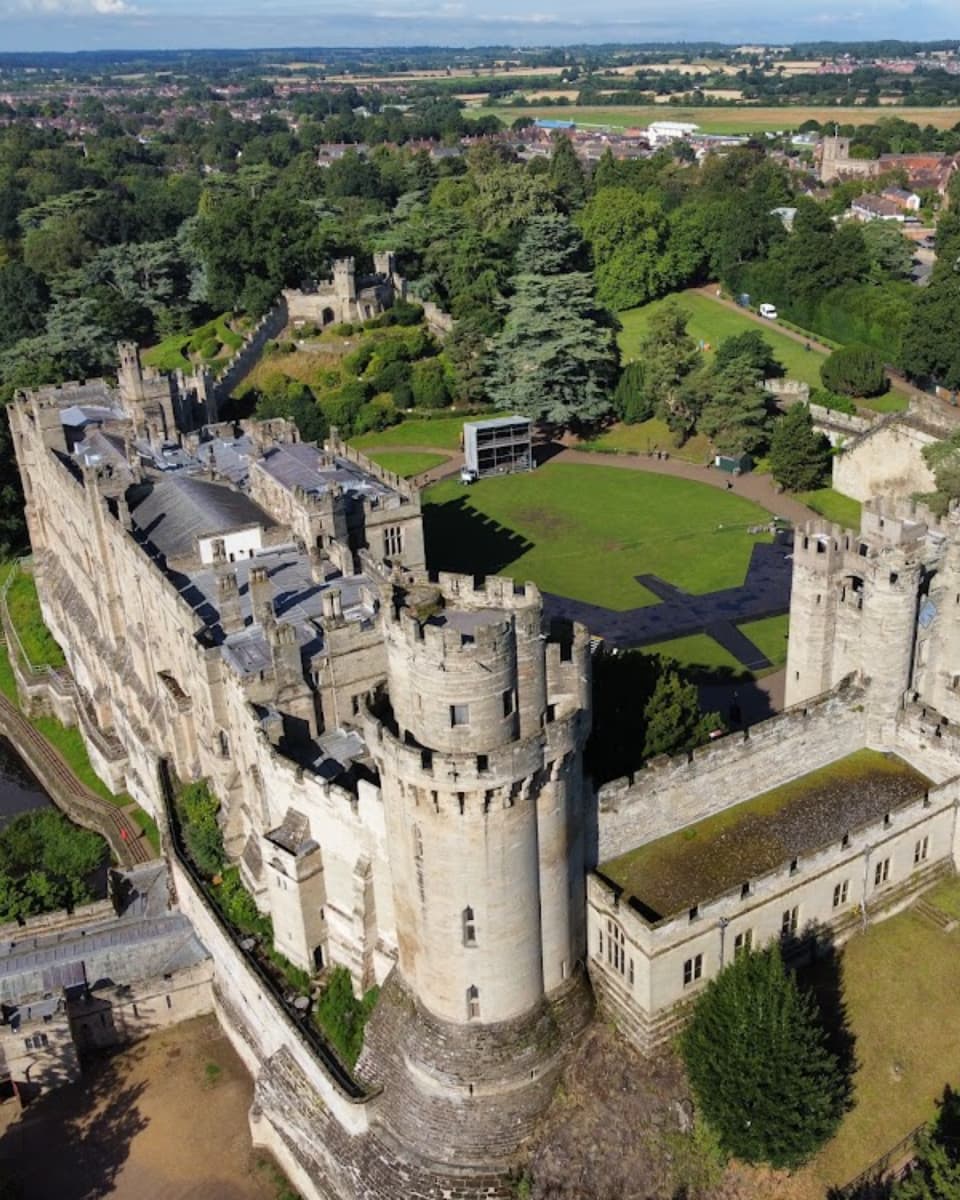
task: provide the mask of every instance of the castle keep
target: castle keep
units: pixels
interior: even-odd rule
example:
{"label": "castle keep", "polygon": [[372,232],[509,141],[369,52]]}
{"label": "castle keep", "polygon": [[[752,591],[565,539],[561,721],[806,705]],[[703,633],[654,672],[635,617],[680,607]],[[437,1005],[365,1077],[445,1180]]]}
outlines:
{"label": "castle keep", "polygon": [[[796,532],[786,712],[767,722],[594,791],[582,768],[591,717],[591,655],[587,629],[546,622],[534,585],[427,572],[419,492],[339,441],[308,446],[287,421],[223,423],[169,379],[142,371],[135,348],[122,347],[118,387],[103,381],[20,394],[10,410],[44,617],[65,652],[75,689],[56,711],[81,729],[97,774],[155,815],[165,832],[177,905],[211,955],[215,1011],[257,1081],[251,1124],[256,1142],[272,1148],[302,1194],[327,1199],[509,1195],[506,1174],[549,1103],[568,1051],[591,1018],[593,998],[643,1050],[675,1030],[689,999],[735,954],[778,936],[798,946],[813,925],[839,939],[905,904],[958,861],[956,724],[960,721],[960,518],[868,504],[859,533],[819,524]],[[357,1068],[350,1073],[258,972],[204,897],[168,830],[168,780],[208,779],[219,800],[226,851],[273,928],[277,948],[303,970],[345,966],[357,992],[382,985]]]}

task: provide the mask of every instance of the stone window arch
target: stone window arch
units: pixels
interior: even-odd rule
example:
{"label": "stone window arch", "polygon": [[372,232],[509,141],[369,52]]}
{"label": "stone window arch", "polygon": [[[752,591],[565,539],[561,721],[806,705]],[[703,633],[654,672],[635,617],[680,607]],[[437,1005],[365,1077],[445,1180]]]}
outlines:
{"label": "stone window arch", "polygon": [[476,947],[477,943],[475,915],[472,907],[468,906],[463,910],[462,917],[463,945],[467,947]]}
{"label": "stone window arch", "polygon": [[479,990],[476,985],[470,985],[467,989],[466,994],[467,1016],[469,1020],[476,1020],[480,1018],[480,1007]]}

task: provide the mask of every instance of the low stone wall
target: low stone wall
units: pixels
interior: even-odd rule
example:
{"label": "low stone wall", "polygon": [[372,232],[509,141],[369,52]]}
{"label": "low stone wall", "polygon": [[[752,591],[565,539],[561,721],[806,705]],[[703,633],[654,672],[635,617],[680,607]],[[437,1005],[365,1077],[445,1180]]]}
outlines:
{"label": "low stone wall", "polygon": [[44,936],[67,931],[79,927],[114,918],[115,912],[113,903],[109,898],[78,906],[73,911],[59,910],[26,918],[23,924],[12,922],[0,926],[0,943],[19,942],[35,937]]}
{"label": "low stone wall", "polygon": [[866,746],[865,716],[858,702],[863,692],[849,681],[835,691],[784,712],[741,733],[732,733],[683,757],[654,759],[638,774],[603,785],[598,792],[598,859],[600,863],[771,789]]}

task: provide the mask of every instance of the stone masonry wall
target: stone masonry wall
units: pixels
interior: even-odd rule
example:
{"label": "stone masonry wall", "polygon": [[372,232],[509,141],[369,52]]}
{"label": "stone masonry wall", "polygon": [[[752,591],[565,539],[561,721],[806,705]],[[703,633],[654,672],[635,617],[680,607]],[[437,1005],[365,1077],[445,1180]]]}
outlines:
{"label": "stone masonry wall", "polygon": [[598,859],[599,863],[780,785],[861,748],[866,744],[865,720],[858,688],[849,684],[825,696],[789,710],[742,733],[733,733],[684,757],[654,759],[641,773],[604,785],[598,792]]}

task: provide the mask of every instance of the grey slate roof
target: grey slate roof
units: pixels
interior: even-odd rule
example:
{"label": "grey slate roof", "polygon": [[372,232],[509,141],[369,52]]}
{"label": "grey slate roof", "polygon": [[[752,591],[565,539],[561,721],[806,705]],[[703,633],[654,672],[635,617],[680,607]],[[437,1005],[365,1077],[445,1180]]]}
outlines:
{"label": "grey slate roof", "polygon": [[248,497],[225,486],[182,474],[175,474],[149,484],[146,494],[132,510],[133,523],[160,553],[169,559],[193,553],[197,537],[216,535],[257,525],[265,529],[275,525],[273,518]]}
{"label": "grey slate roof", "polygon": [[394,490],[346,459],[338,457],[332,459],[314,445],[306,443],[281,444],[268,450],[260,461],[261,467],[286,489],[292,490],[299,486],[314,494],[323,494],[334,484],[339,485],[345,492],[365,497],[381,497],[395,494]]}

